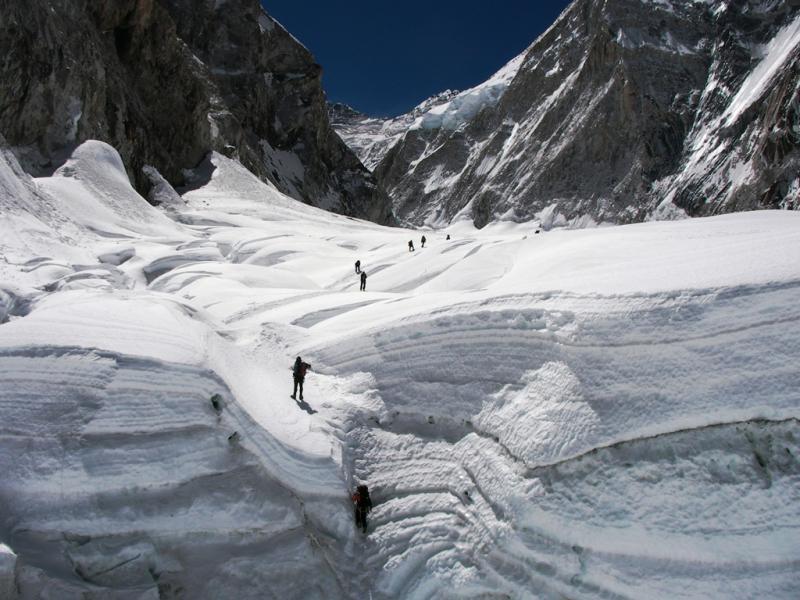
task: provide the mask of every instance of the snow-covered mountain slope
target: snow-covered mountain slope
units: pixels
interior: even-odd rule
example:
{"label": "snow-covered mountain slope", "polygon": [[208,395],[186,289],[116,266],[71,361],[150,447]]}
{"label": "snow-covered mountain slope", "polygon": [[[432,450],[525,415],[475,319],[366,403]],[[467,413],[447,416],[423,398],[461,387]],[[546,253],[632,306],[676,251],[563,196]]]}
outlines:
{"label": "snow-covered mountain slope", "polygon": [[[392,198],[399,217],[411,223],[441,226],[463,217],[480,226],[498,219],[523,220],[534,218],[576,224],[641,221],[651,217],[698,216],[764,207],[799,207],[800,133],[798,126],[800,31],[796,2],[769,0],[686,2],[638,0],[575,0],[546,33],[490,80],[419,117],[407,130],[369,141],[373,146],[392,146],[373,170]],[[365,159],[359,137],[339,128],[340,134]],[[408,122],[406,116],[392,122]]]}
{"label": "snow-covered mountain slope", "polygon": [[[53,177],[30,180],[7,151],[0,155],[0,408],[0,589],[11,597],[236,598],[794,598],[800,553],[800,371],[800,213],[764,211],[699,219],[536,234],[530,225],[497,222],[479,230],[464,221],[428,237],[427,247],[408,252],[406,242],[420,234],[335,215],[296,202],[260,181],[236,162],[215,153],[210,181],[161,211],[134,193],[113,148],[90,141]],[[370,483],[374,505],[366,538],[354,529],[347,491],[360,481]],[[290,364],[298,354],[312,364],[302,403],[292,401]],[[352,264],[359,258],[368,275],[366,292],[360,292]]]}
{"label": "snow-covered mountain slope", "polygon": [[155,0],[144,2],[125,0],[84,2],[31,0],[5,3],[1,9],[0,51],[6,58],[0,65],[0,132],[14,147],[28,173],[50,174],[79,142],[100,138],[118,148],[136,188],[146,195],[153,181],[142,169],[151,165],[174,186],[184,185],[184,170],[194,168],[212,150],[237,158],[252,172],[290,196],[325,209],[385,223],[393,223],[389,200],[369,173],[329,126],[320,68],[309,51],[265,12],[258,0]]}
{"label": "snow-covered mountain slope", "polygon": [[448,90],[425,100],[408,113],[392,118],[382,118],[370,117],[342,103],[331,104],[328,109],[331,125],[369,170],[373,170],[382,160],[389,150],[417,120],[433,109],[442,106],[459,94],[457,91]]}
{"label": "snow-covered mountain slope", "polygon": [[485,82],[466,91],[447,90],[426,99],[409,112],[396,117],[383,119],[367,116],[344,104],[338,103],[329,106],[329,114],[332,126],[368,169],[374,170],[393,146],[401,141],[409,130],[437,130],[454,131],[473,118],[484,109],[497,103],[516,74],[525,55],[518,55]]}

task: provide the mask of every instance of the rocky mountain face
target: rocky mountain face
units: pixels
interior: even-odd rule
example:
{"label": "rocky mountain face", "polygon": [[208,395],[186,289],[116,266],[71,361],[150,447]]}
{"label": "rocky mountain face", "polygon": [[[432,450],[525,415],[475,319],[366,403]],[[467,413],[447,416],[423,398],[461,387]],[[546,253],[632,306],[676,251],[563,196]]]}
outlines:
{"label": "rocky mountain face", "polygon": [[[798,208],[800,188],[800,29],[797,0],[717,0],[686,2],[675,0],[575,0],[552,27],[492,79],[415,118],[405,133],[392,135],[394,142],[373,170],[394,200],[397,216],[416,224],[445,224],[456,218],[471,218],[478,227],[498,218],[521,220],[538,218],[545,224],[620,223],[687,214],[694,216],[770,207]],[[341,128],[340,133],[349,142],[354,137]]]}
{"label": "rocky mountain face", "polygon": [[383,223],[393,222],[389,200],[374,179],[330,127],[319,67],[306,49],[264,11],[256,0],[39,0],[0,0],[3,27],[0,31],[0,129],[29,173],[51,172],[71,149],[88,138],[106,141],[119,150],[130,176],[142,194],[151,187],[151,178],[142,169],[150,164],[174,186],[185,184],[185,170],[197,166],[212,149],[236,159],[261,178],[295,198],[322,208]]}

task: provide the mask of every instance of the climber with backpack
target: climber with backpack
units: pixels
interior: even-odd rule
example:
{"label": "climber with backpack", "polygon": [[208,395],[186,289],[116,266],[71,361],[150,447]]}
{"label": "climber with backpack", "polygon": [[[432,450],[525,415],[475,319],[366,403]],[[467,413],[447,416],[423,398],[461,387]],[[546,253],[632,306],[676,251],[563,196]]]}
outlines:
{"label": "climber with backpack", "polygon": [[368,486],[363,484],[357,486],[356,490],[351,496],[354,506],[354,510],[356,526],[362,528],[362,532],[366,535],[367,529],[367,514],[372,510],[372,504],[369,493]]}
{"label": "climber with backpack", "polygon": [[311,368],[311,365],[302,361],[300,356],[298,356],[292,368],[294,384],[294,391],[290,397],[294,400],[296,400],[298,385],[300,392],[300,400],[303,401],[303,386],[304,380],[307,370]]}

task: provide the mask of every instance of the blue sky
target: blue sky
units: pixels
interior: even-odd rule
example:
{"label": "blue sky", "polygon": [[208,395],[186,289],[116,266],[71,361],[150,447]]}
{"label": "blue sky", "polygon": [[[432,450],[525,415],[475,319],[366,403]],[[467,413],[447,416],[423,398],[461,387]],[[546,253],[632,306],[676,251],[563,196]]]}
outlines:
{"label": "blue sky", "polygon": [[568,4],[570,0],[408,0],[401,2],[360,0],[313,2],[294,0],[262,0],[265,9],[311,50],[324,71],[323,81],[329,100],[344,102],[367,114],[391,116],[405,112],[426,98],[445,89],[465,89],[483,81],[526,47],[549,26]]}

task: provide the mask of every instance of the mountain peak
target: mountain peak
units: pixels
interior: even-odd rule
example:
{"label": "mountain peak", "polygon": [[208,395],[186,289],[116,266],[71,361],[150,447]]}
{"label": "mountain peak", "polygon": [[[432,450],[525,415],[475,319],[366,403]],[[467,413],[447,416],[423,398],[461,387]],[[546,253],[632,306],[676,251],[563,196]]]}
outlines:
{"label": "mountain peak", "polygon": [[444,226],[455,219],[470,218],[478,227],[499,219],[524,220],[546,218],[562,224],[623,223],[684,213],[692,216],[798,204],[800,146],[792,132],[800,55],[800,17],[785,3],[660,2],[584,0],[571,4],[553,25],[528,48],[482,84],[458,93],[449,91],[426,100],[407,115],[360,129],[339,130],[391,195],[398,217],[418,225]]}

